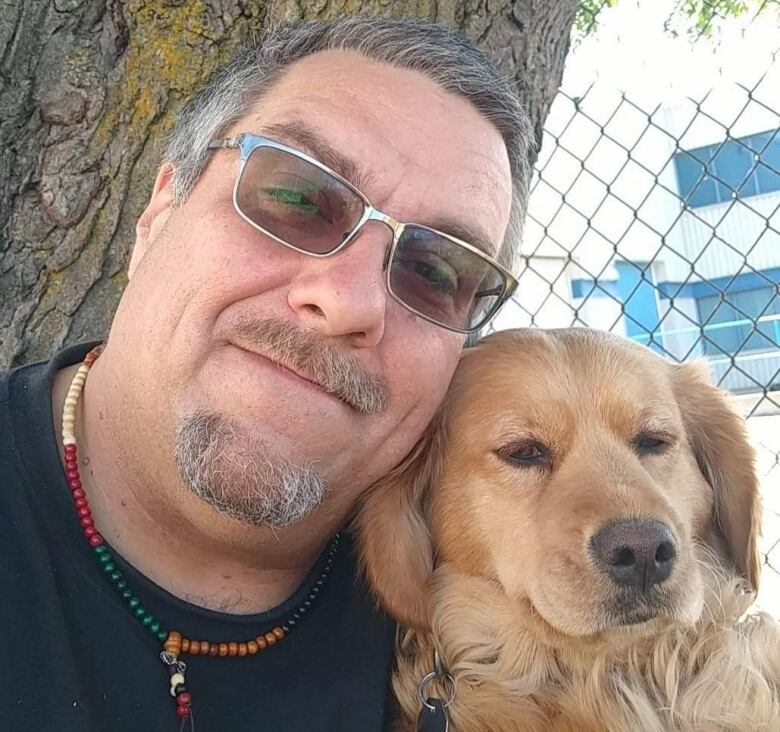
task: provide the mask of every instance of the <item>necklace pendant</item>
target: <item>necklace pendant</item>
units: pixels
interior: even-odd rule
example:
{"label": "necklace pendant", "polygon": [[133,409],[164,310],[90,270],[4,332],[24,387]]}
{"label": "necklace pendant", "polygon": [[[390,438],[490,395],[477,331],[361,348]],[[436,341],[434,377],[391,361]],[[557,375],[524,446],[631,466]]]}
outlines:
{"label": "necklace pendant", "polygon": [[194,726],[191,705],[192,700],[191,695],[186,686],[185,672],[188,665],[184,662],[179,660],[177,654],[166,648],[160,654],[160,659],[168,668],[169,672],[170,694],[176,701],[176,711],[178,716],[182,721],[182,725],[188,718],[192,726]]}

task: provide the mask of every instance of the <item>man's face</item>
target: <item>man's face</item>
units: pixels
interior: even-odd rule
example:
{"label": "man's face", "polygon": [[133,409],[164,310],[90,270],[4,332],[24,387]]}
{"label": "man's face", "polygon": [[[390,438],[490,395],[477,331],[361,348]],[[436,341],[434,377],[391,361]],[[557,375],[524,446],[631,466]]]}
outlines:
{"label": "man's face", "polygon": [[[335,256],[317,259],[285,248],[249,225],[233,209],[232,192],[240,160],[237,149],[215,150],[200,180],[183,206],[171,206],[170,174],[161,172],[150,204],[139,223],[130,280],[117,313],[110,338],[122,343],[147,401],[144,407],[170,438],[192,415],[215,415],[227,425],[235,454],[226,470],[239,470],[254,446],[262,445],[264,460],[279,460],[313,469],[329,486],[328,504],[342,515],[358,494],[400,460],[420,436],[443,397],[463,345],[463,336],[424,321],[391,299],[384,283],[383,262],[392,234],[385,224],[370,222],[348,248]],[[300,130],[309,138],[306,152],[317,156],[320,141],[351,162],[362,180],[353,180],[375,206],[400,221],[427,224],[451,233],[471,229],[497,251],[508,222],[511,194],[509,164],[501,135],[466,100],[446,93],[424,75],[369,61],[350,52],[323,52],[299,62],[225,136],[246,132],[264,134],[301,150]],[[281,366],[275,345],[285,327],[347,361],[387,397],[384,408],[362,411]],[[261,335],[266,327],[274,334],[270,341]]]}

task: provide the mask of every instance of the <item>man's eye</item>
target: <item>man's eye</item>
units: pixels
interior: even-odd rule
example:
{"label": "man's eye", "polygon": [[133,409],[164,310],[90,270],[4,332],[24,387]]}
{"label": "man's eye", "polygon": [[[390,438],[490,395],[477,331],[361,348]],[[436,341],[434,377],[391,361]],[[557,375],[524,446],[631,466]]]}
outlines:
{"label": "man's eye", "polygon": [[439,292],[453,299],[457,295],[459,286],[458,274],[448,262],[443,259],[432,254],[397,253],[393,264],[399,266],[419,277]]}
{"label": "man's eye", "polygon": [[312,215],[318,212],[318,205],[313,201],[303,192],[284,188],[266,188],[262,190],[267,196],[276,202],[294,207],[300,212],[308,215]]}
{"label": "man's eye", "polygon": [[445,293],[454,296],[457,291],[457,284],[453,274],[449,272],[443,267],[438,267],[428,262],[419,260],[415,262],[415,272]]}

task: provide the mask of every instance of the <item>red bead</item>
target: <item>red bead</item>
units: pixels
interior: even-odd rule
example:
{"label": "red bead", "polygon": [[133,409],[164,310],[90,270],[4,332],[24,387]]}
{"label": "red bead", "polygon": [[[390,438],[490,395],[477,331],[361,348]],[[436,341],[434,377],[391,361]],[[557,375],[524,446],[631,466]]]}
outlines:
{"label": "red bead", "polygon": [[103,544],[103,540],[102,536],[98,533],[97,533],[89,537],[89,544],[93,547]]}
{"label": "red bead", "polygon": [[86,495],[82,488],[79,487],[72,490],[72,497],[75,499],[81,499],[86,497]]}
{"label": "red bead", "polygon": [[91,516],[91,509],[87,506],[83,506],[85,507],[78,508],[77,513],[80,517],[87,517]]}
{"label": "red bead", "polygon": [[74,444],[68,444],[64,446],[64,453],[67,455],[75,455],[75,454],[77,450],[77,446]]}
{"label": "red bead", "polygon": [[82,497],[83,498],[76,498],[74,502],[75,507],[79,509],[84,507],[88,507],[88,504],[87,499]]}
{"label": "red bead", "polygon": [[181,692],[177,697],[178,704],[182,706],[189,706],[191,703],[191,694],[188,692]]}
{"label": "red bead", "polygon": [[80,519],[80,523],[83,528],[94,525],[94,520],[92,516],[85,516],[81,518]]}
{"label": "red bead", "polygon": [[68,459],[66,458],[65,462],[65,466],[67,470],[78,470],[78,461],[74,459]]}
{"label": "red bead", "polygon": [[183,718],[188,716],[189,714],[189,706],[180,705],[178,706],[177,707],[177,714],[178,716]]}
{"label": "red bead", "polygon": [[69,481],[71,480],[75,480],[80,478],[80,475],[78,470],[66,470],[66,475]]}
{"label": "red bead", "polygon": [[82,489],[82,483],[80,479],[71,480],[69,479],[68,483],[72,491],[78,490]]}
{"label": "red bead", "polygon": [[84,533],[85,537],[89,538],[97,534],[97,529],[93,526],[89,526],[84,529]]}

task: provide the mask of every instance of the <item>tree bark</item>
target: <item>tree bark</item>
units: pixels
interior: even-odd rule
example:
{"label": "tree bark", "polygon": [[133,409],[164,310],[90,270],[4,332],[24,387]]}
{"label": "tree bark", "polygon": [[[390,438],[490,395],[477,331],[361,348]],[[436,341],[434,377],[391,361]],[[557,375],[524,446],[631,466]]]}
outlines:
{"label": "tree bark", "polygon": [[578,0],[267,0],[0,0],[0,368],[48,357],[66,344],[105,336],[126,279],[126,264],[134,236],[134,224],[148,197],[159,160],[160,141],[173,122],[178,108],[238,46],[260,28],[299,18],[325,18],[357,12],[396,17],[410,15],[426,17],[460,29],[486,51],[517,86],[540,141],[543,124],[560,83]]}

